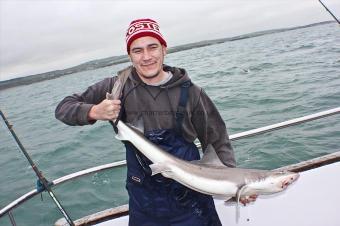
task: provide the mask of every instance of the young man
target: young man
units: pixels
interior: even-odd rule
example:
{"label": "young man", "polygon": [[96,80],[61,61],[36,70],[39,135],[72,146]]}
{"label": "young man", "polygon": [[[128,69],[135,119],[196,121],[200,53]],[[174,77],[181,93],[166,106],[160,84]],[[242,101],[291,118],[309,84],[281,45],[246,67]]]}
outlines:
{"label": "young man", "polygon": [[[81,95],[74,94],[65,98],[56,108],[56,118],[70,125],[80,125],[93,124],[97,120],[113,120],[118,119],[131,124],[141,117],[144,125],[145,136],[151,141],[170,153],[188,161],[200,159],[199,152],[193,141],[198,137],[204,151],[208,144],[212,144],[222,162],[229,167],[235,167],[234,154],[227,133],[225,123],[211,100],[201,88],[192,83],[184,69],[164,65],[164,58],[166,54],[167,43],[160,32],[157,22],[150,19],[140,19],[131,22],[126,34],[127,51],[133,65],[121,71],[114,77],[105,79],[91,86]],[[196,192],[160,175],[150,176],[149,160],[144,157],[134,146],[125,142],[127,165],[127,188],[129,196],[129,226],[140,226],[165,226],[169,225],[184,226],[192,225],[199,226],[207,225],[211,226],[222,225],[216,212],[212,197]],[[106,100],[106,94],[111,92],[118,77],[123,74],[128,76],[123,88],[120,100]]]}

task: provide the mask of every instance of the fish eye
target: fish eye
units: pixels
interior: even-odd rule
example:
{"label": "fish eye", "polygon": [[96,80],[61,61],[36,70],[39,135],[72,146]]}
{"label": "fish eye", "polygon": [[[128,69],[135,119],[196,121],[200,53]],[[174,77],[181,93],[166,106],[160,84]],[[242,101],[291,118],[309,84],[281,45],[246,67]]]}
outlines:
{"label": "fish eye", "polygon": [[283,171],[279,171],[278,173],[279,175],[283,175],[287,172]]}

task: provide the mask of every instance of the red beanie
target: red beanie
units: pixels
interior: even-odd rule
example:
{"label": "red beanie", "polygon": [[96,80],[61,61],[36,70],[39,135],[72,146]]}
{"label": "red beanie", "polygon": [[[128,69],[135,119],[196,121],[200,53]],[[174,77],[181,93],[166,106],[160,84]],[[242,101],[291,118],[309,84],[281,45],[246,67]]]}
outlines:
{"label": "red beanie", "polygon": [[159,41],[162,45],[167,46],[167,44],[159,30],[159,26],[156,21],[155,21],[151,19],[139,19],[131,22],[128,29],[126,35],[127,51],[129,54],[130,50],[130,46],[133,41],[141,37],[150,36],[155,38],[159,40]]}

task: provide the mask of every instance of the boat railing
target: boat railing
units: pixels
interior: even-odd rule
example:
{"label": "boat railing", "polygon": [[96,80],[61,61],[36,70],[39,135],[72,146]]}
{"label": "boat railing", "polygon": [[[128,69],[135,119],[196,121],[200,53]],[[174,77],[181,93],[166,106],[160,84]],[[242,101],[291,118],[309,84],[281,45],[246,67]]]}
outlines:
{"label": "boat railing", "polygon": [[[279,123],[239,133],[235,134],[229,136],[230,140],[236,140],[249,137],[254,136],[276,130],[315,120],[333,115],[340,113],[340,107],[339,107],[309,115],[293,119]],[[110,169],[127,165],[125,160],[115,162],[94,167],[79,171],[59,178],[52,181],[51,187],[53,187],[68,181],[94,173]],[[6,215],[11,219],[12,225],[16,225],[14,218],[11,212],[12,210],[33,197],[42,192],[41,190],[34,189],[29,192],[16,199],[0,210],[0,218]]]}

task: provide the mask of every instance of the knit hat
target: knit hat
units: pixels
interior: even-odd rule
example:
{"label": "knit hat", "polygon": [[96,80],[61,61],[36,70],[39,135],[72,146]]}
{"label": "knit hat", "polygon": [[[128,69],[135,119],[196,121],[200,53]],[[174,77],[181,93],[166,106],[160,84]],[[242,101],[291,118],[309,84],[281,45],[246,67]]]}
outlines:
{"label": "knit hat", "polygon": [[138,19],[131,22],[127,31],[126,34],[127,51],[129,54],[130,50],[130,46],[133,41],[137,39],[142,37],[149,36],[153,37],[159,40],[162,45],[167,46],[167,44],[162,35],[160,32],[159,26],[157,22],[151,19]]}

